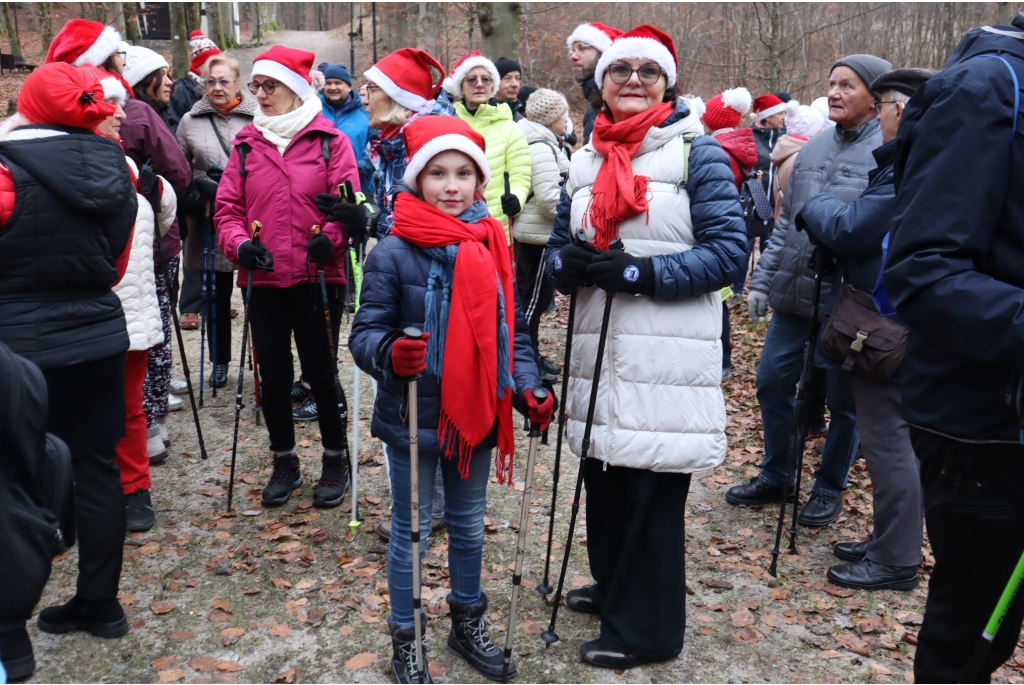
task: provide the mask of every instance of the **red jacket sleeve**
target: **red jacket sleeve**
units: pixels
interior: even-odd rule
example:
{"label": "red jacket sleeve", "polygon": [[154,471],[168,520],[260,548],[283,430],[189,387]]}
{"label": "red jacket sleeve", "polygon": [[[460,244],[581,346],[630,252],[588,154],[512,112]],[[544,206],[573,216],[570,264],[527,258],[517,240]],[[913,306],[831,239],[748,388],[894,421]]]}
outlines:
{"label": "red jacket sleeve", "polygon": [[0,225],[5,224],[13,212],[16,197],[15,186],[12,174],[6,167],[0,164]]}

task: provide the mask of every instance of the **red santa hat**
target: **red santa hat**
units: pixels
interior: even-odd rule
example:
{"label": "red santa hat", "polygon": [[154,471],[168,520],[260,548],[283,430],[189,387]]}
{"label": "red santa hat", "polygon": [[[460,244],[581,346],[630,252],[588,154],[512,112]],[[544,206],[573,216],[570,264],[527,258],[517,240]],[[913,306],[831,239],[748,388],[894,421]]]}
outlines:
{"label": "red santa hat", "polygon": [[78,66],[87,64],[100,66],[117,50],[121,37],[116,29],[98,22],[82,19],[72,19],[64,25],[52,41],[47,52],[45,63],[63,62]]}
{"label": "red santa hat", "polygon": [[104,120],[115,113],[117,107],[103,101],[103,90],[96,70],[79,68],[63,62],[51,62],[35,69],[26,80],[18,95],[18,113],[32,124],[52,124],[94,130]]}
{"label": "red santa hat", "polygon": [[[365,78],[379,87],[396,103],[414,112],[420,112],[433,104],[446,73],[441,64],[427,52],[414,48],[402,48],[391,53],[379,61],[364,73]],[[431,70],[436,70],[439,76],[435,77]]]}
{"label": "red santa hat", "polygon": [[614,40],[623,34],[622,30],[597,22],[579,24],[568,37],[566,43],[571,51],[573,43],[580,42],[592,46],[602,53],[608,50]]}
{"label": "red santa hat", "polygon": [[761,120],[778,113],[786,111],[785,103],[780,98],[773,94],[769,93],[761,96],[753,100],[753,112],[756,119]]}
{"label": "red santa hat", "polygon": [[477,67],[485,67],[492,79],[492,97],[497,94],[501,79],[497,69],[493,62],[477,51],[473,51],[461,58],[453,67],[450,76],[443,83],[444,90],[456,98],[461,96],[462,82],[471,70]]}
{"label": "red santa hat", "polygon": [[611,64],[623,59],[647,59],[655,62],[663,69],[667,76],[667,87],[673,87],[677,81],[677,58],[673,40],[667,34],[652,26],[644,24],[637,27],[615,39],[609,48],[603,52],[595,69],[595,81],[600,88],[604,74]]}
{"label": "red santa hat", "polygon": [[98,67],[87,65],[80,68],[90,73],[98,80],[102,93],[95,93],[95,97],[105,100],[113,99],[116,105],[123,106],[128,98],[128,94],[126,89],[122,82],[114,75]]}
{"label": "red santa hat", "polygon": [[279,45],[275,45],[256,57],[253,64],[252,77],[265,76],[279,82],[294,92],[298,97],[304,101],[315,94],[312,88],[312,79],[311,74],[315,57],[314,53]]}
{"label": "red santa hat", "polygon": [[200,30],[193,30],[190,35],[189,45],[190,59],[190,71],[198,75],[201,68],[209,58],[223,53],[214,42],[208,38]]}
{"label": "red santa hat", "polygon": [[714,96],[706,104],[706,108],[702,119],[705,124],[714,131],[725,128],[735,128],[739,125],[743,115],[750,111],[752,98],[747,88],[740,87],[734,89],[730,89]]}
{"label": "red santa hat", "polygon": [[457,117],[439,115],[417,117],[402,130],[409,159],[403,178],[404,183],[414,190],[418,190],[417,178],[433,157],[441,153],[452,150],[462,152],[471,158],[477,167],[481,177],[479,188],[485,187],[490,180],[489,167],[487,160],[485,139],[464,121]]}

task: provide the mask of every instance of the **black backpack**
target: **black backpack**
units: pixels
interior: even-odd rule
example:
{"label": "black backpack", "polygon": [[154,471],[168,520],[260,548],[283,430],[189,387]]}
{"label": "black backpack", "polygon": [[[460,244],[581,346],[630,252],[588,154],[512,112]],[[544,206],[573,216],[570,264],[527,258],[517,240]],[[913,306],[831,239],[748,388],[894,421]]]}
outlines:
{"label": "black backpack", "polygon": [[756,170],[752,170],[747,176],[740,188],[740,200],[747,232],[748,239],[762,237],[767,235],[772,225],[772,208],[771,203],[763,184],[756,176]]}

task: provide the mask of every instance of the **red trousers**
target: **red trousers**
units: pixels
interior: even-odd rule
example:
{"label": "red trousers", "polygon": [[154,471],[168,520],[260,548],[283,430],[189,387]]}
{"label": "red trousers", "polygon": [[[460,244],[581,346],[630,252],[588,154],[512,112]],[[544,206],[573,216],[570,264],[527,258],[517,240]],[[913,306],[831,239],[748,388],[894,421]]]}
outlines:
{"label": "red trousers", "polygon": [[118,443],[116,449],[116,462],[120,471],[120,481],[125,496],[139,490],[149,490],[151,486],[149,458],[147,451],[147,422],[143,407],[143,388],[148,362],[148,350],[141,351],[128,351],[126,357],[126,380],[125,391],[126,413],[126,435]]}

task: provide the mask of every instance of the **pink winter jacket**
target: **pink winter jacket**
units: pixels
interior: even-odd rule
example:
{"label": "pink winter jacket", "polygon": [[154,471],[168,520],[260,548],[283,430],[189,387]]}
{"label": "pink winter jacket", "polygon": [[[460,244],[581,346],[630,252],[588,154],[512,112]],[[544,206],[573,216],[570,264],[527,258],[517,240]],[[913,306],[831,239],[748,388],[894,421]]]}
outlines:
{"label": "pink winter jacket", "polygon": [[[255,271],[252,285],[285,288],[316,281],[316,266],[307,261],[306,245],[315,224],[320,224],[333,245],[332,256],[325,266],[327,283],[346,284],[343,266],[348,240],[340,224],[326,221],[325,217],[316,207],[315,198],[318,193],[327,192],[338,195],[338,185],[348,180],[359,189],[359,176],[350,140],[319,114],[291,140],[283,156],[251,123],[242,128],[233,141],[233,148],[218,188],[214,221],[221,249],[227,258],[237,264],[237,247],[251,237],[250,224],[257,219],[262,225],[260,240],[274,256],[273,272]],[[240,170],[240,143],[247,143],[251,148],[246,154],[244,179]],[[244,288],[248,279],[248,271],[240,267],[237,284]],[[325,134],[328,138],[329,162],[325,167],[322,143]]]}

